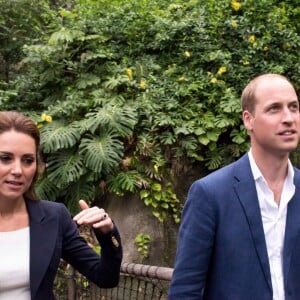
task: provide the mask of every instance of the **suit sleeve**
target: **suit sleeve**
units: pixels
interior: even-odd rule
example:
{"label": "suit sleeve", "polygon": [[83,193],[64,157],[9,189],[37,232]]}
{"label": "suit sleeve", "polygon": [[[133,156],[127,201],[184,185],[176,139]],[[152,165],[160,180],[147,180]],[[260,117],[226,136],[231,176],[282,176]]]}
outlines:
{"label": "suit sleeve", "polygon": [[190,299],[201,300],[203,297],[203,292],[211,258],[216,227],[215,216],[215,212],[212,203],[212,197],[209,193],[203,181],[199,180],[191,185],[182,215],[182,221],[179,230],[178,242],[173,277],[170,285],[169,296],[169,300]]}
{"label": "suit sleeve", "polygon": [[62,242],[62,258],[88,279],[100,287],[107,288],[115,287],[119,281],[121,261],[122,261],[122,249],[120,236],[117,227],[115,226],[112,232],[106,234],[96,233],[97,239],[101,247],[101,255],[99,256],[87,243],[80,235],[77,226],[66,208],[62,206],[61,214],[62,226],[62,233],[63,237]]}

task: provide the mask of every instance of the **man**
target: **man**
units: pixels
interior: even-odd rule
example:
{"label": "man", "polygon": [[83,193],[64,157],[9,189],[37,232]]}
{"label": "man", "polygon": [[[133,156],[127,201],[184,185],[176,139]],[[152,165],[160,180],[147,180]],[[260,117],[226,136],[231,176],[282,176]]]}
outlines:
{"label": "man", "polygon": [[289,160],[289,153],[297,148],[299,138],[300,126],[298,98],[294,88],[286,78],[277,74],[265,74],[253,79],[246,87],[241,96],[243,122],[250,136],[251,146],[250,151],[237,161],[193,183],[190,189],[183,212],[179,235],[175,266],[169,292],[169,299],[247,300],[300,300],[300,171],[292,166]]}

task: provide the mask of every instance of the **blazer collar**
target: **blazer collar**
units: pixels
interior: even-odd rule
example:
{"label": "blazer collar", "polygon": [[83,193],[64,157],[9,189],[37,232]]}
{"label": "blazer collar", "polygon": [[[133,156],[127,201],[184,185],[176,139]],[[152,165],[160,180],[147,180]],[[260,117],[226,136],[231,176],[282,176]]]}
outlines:
{"label": "blazer collar", "polygon": [[34,299],[35,295],[48,268],[55,248],[57,238],[58,230],[58,225],[57,216],[50,213],[46,214],[45,210],[43,208],[42,201],[34,201],[26,198],[26,204],[29,215],[30,223],[30,278],[31,298]]}
{"label": "blazer collar", "polygon": [[[257,195],[255,184],[251,170],[248,156],[246,153],[241,159],[237,161],[234,171],[234,175],[236,182],[234,188],[246,215],[253,240],[262,268],[270,288],[272,288],[269,262],[261,215]],[[283,268],[285,284],[288,277],[288,273],[290,268],[293,247],[300,233],[300,220],[299,216],[300,210],[300,171],[294,167],[294,175],[295,193],[288,205],[284,244],[283,263]]]}
{"label": "blazer collar", "polygon": [[248,154],[246,154],[235,163],[234,174],[236,181],[234,188],[238,198],[241,204],[248,222],[249,228],[250,229],[253,241],[265,278],[268,284],[270,289],[272,290],[271,276],[268,256],[262,221],[255,183],[251,170],[249,161]]}
{"label": "blazer collar", "polygon": [[299,237],[300,231],[300,220],[299,216],[300,210],[300,171],[295,168],[294,181],[295,187],[296,187],[294,196],[290,201],[288,205],[287,214],[286,225],[284,245],[283,260],[283,268],[285,281],[285,285],[288,277],[288,273],[290,268],[291,263],[292,251],[294,247],[295,243]]}

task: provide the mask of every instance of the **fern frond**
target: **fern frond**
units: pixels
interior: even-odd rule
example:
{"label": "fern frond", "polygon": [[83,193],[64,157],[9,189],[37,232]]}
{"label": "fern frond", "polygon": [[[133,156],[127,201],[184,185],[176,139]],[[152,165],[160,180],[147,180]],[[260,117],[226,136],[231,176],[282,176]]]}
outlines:
{"label": "fern frond", "polygon": [[73,146],[77,143],[80,138],[80,128],[77,123],[73,123],[66,125],[60,121],[54,121],[41,128],[41,148],[42,152],[47,153],[55,152],[60,149],[69,148]]}
{"label": "fern frond", "polygon": [[114,105],[121,107],[119,106],[124,106],[124,105],[126,102],[125,98],[121,95],[120,94],[116,95],[107,94],[103,89],[97,89],[91,92],[93,104],[93,107],[96,108],[103,107],[103,106],[108,104],[113,106]]}
{"label": "fern frond", "polygon": [[108,89],[112,90],[121,85],[130,83],[130,79],[125,75],[117,75],[113,77],[109,77],[105,83],[104,82],[104,87]]}
{"label": "fern frond", "polygon": [[108,131],[103,130],[99,136],[94,136],[90,134],[81,140],[81,144],[79,145],[79,149],[80,153],[83,157],[85,163],[88,168],[99,174],[103,171],[108,172],[114,168],[117,167],[123,155],[123,146],[117,135],[112,131]]}
{"label": "fern frond", "polygon": [[108,177],[107,182],[108,188],[110,192],[117,193],[131,192],[135,192],[139,186],[139,180],[140,176],[139,176],[138,172],[131,170],[133,171],[121,172],[116,175],[112,175]]}
{"label": "fern frond", "polygon": [[71,42],[75,39],[84,36],[84,32],[83,32],[79,30],[70,30],[64,27],[58,31],[53,33],[50,38],[48,42],[51,45],[55,45],[59,44],[63,42]]}
{"label": "fern frond", "polygon": [[84,89],[88,87],[94,85],[96,85],[102,80],[99,78],[100,77],[93,74],[88,74],[89,73],[85,74],[81,74],[80,78],[79,79],[76,83],[76,85],[78,88],[79,89]]}

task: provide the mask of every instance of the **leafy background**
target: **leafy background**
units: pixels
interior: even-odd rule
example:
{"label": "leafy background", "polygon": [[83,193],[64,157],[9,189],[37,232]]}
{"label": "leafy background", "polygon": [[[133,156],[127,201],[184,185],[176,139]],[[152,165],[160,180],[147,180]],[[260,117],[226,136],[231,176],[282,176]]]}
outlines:
{"label": "leafy background", "polygon": [[143,0],[119,1],[115,0],[37,1],[0,1],[1,10],[0,21],[0,109],[5,110],[17,110],[28,114],[41,127],[43,159],[47,167],[36,186],[40,197],[65,202],[72,212],[76,212],[78,199],[83,198],[93,203],[103,195],[114,194],[121,196],[129,193],[139,193],[141,199],[159,221],[163,222],[167,216],[172,216],[175,222],[179,223],[182,199],[175,192],[174,181],[191,168],[197,168],[201,174],[208,173],[240,157],[249,147],[248,137],[241,123],[240,94],[249,79],[259,74],[271,72],[287,75],[298,91],[300,74],[299,53],[300,44],[299,29],[300,8],[297,1],[260,0],[230,1],[206,0],[149,1]]}

